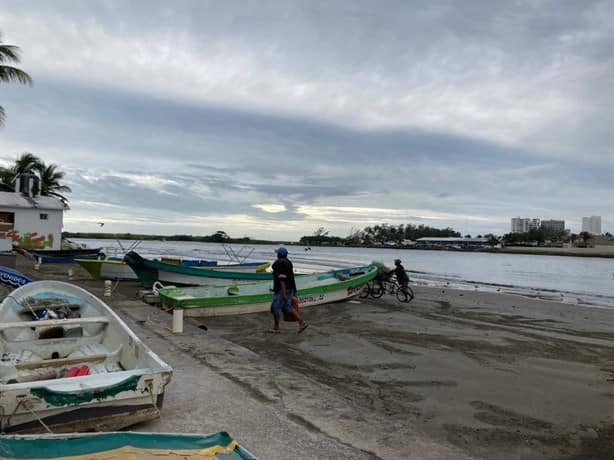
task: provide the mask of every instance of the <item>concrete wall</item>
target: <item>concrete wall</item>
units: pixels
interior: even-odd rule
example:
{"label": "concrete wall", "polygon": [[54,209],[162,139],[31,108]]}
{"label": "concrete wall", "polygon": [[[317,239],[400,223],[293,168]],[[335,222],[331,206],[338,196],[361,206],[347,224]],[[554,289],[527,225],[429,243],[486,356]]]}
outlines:
{"label": "concrete wall", "polygon": [[[61,249],[61,233],[63,225],[63,210],[58,210],[0,207],[0,212],[11,212],[15,214],[13,232],[7,231],[0,232],[0,237],[11,237],[15,246],[26,248],[51,249]],[[47,214],[47,220],[41,219],[41,214]]]}

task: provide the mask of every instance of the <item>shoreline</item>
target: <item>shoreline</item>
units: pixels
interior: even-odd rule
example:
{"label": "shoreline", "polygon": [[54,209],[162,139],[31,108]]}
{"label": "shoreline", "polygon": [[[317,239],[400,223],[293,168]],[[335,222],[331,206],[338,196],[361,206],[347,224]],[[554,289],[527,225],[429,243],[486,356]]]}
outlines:
{"label": "shoreline", "polygon": [[33,271],[31,261],[18,257],[18,270],[31,277],[67,281],[67,267],[74,269],[73,282],[105,300],[155,352],[175,369],[159,420],[135,426],[135,431],[210,432],[225,430],[261,459],[294,459],[345,458],[364,460],[402,458],[429,459],[607,459],[614,448],[614,311],[533,299],[517,295],[416,286],[416,299],[404,305],[387,295],[380,299],[353,300],[300,310],[311,327],[299,336],[293,323],[282,323],[283,334],[267,334],[272,319],[267,313],[228,317],[187,319],[183,336],[171,334],[172,315],[137,299],[138,284],[120,281],[110,298],[102,297],[103,281],[92,281],[81,267],[42,265],[40,271]]}
{"label": "shoreline", "polygon": [[120,234],[117,238],[108,235],[92,236],[71,236],[65,238],[69,240],[77,239],[92,240],[106,240],[115,241],[119,238],[121,240],[135,241],[142,240],[149,241],[202,243],[248,245],[260,246],[265,245],[276,245],[283,244],[288,246],[309,247],[332,247],[362,249],[374,249],[440,251],[460,253],[477,253],[516,254],[575,257],[604,258],[614,258],[614,245],[604,246],[598,246],[594,248],[568,248],[534,247],[507,246],[503,248],[473,249],[416,248],[409,246],[379,246],[375,245],[363,246],[356,246],[346,245],[342,246],[320,245],[304,245],[297,242],[285,242],[273,241],[232,239],[226,242],[214,241],[203,241],[196,239],[168,239],[155,235],[133,235],[129,237]]}

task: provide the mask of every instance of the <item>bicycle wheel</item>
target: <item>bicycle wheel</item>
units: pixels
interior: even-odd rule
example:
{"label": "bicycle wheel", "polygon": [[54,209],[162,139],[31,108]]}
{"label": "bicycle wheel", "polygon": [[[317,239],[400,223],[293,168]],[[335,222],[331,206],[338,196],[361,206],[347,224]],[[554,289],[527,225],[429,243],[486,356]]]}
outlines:
{"label": "bicycle wheel", "polygon": [[359,298],[363,299],[366,298],[370,295],[372,289],[370,285],[371,283],[369,282],[367,283],[365,283],[362,288],[359,295]]}
{"label": "bicycle wheel", "polygon": [[396,299],[400,301],[406,303],[410,302],[415,296],[413,290],[408,286],[406,291],[405,292],[402,288],[398,288],[396,291]]}
{"label": "bicycle wheel", "polygon": [[371,297],[375,298],[379,298],[382,297],[386,290],[384,284],[380,282],[374,282],[371,287],[371,291],[370,293]]}

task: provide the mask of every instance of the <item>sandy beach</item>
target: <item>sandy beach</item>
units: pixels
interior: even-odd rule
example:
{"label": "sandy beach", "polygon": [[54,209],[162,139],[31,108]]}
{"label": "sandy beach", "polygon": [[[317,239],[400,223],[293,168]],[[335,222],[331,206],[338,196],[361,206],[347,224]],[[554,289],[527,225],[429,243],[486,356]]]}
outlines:
{"label": "sandy beach", "polygon": [[[133,428],[139,431],[206,432],[227,431],[261,459],[610,459],[614,450],[614,310],[581,307],[544,300],[502,294],[416,287],[416,300],[404,305],[389,296],[376,300],[356,300],[305,309],[303,313],[310,326],[304,334],[296,335],[296,324],[283,323],[284,334],[268,334],[271,320],[268,314],[187,320],[184,335],[171,334],[171,314],[137,300],[138,284],[121,281],[108,302],[147,344],[174,368],[173,380],[168,387],[161,419]],[[36,278],[67,280],[66,266],[43,265],[38,273],[32,270],[32,262],[19,258],[18,269]],[[93,281],[77,266],[73,266],[74,282],[102,297],[103,283]]]}

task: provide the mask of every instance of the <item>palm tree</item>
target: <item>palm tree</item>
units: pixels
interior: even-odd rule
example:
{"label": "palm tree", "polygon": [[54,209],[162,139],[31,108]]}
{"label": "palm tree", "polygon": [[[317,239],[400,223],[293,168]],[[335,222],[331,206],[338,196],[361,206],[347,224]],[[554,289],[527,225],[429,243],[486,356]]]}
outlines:
{"label": "palm tree", "polygon": [[25,152],[18,158],[16,160],[14,165],[9,167],[0,167],[0,190],[11,192],[15,190],[15,183],[18,176],[27,172],[31,172],[38,169],[42,162],[38,157],[31,153]]}
{"label": "palm tree", "polygon": [[59,183],[64,178],[65,174],[64,172],[58,170],[58,166],[54,164],[46,165],[42,160],[35,168],[38,173],[40,178],[40,194],[44,196],[52,196],[58,198],[66,207],[68,200],[63,194],[72,192],[71,187]]}
{"label": "palm tree", "polygon": [[0,167],[0,191],[14,192],[17,178],[24,173],[32,172],[38,174],[40,182],[36,189],[32,189],[35,195],[52,196],[58,198],[65,206],[69,200],[62,194],[73,191],[68,186],[60,184],[66,173],[58,170],[58,166],[54,164],[47,165],[38,157],[31,153],[26,152],[16,159],[15,164],[9,167]]}
{"label": "palm tree", "polygon": [[[3,65],[7,62],[14,63],[20,63],[19,52],[19,48],[13,45],[9,45],[1,43],[1,34],[0,36],[0,82],[16,82],[18,83],[32,85],[32,79],[25,71],[9,65]],[[0,106],[0,126],[4,124],[5,116],[5,112],[2,106]]]}

